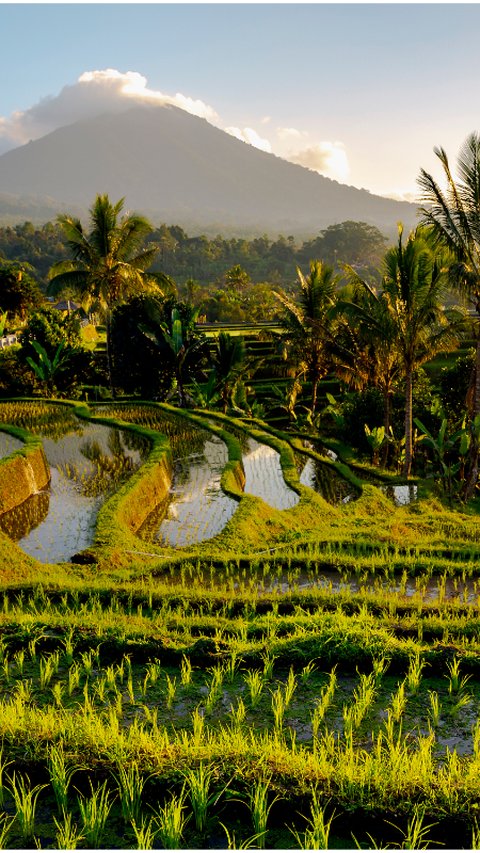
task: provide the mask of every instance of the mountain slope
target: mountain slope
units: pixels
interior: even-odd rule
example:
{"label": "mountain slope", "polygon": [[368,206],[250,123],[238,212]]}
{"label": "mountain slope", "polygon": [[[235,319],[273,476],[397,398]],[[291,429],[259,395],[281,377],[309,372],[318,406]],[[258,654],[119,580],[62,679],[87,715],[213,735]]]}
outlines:
{"label": "mountain slope", "polygon": [[108,113],[61,128],[37,140],[0,156],[0,217],[2,194],[54,199],[62,206],[89,207],[97,193],[107,192],[113,200],[125,196],[127,207],[170,223],[222,224],[260,227],[268,231],[315,232],[331,224],[347,220],[362,220],[391,231],[399,219],[409,227],[415,222],[415,205],[377,197],[365,191],[343,185],[239,141],[200,118],[174,107],[138,105],[121,112]]}

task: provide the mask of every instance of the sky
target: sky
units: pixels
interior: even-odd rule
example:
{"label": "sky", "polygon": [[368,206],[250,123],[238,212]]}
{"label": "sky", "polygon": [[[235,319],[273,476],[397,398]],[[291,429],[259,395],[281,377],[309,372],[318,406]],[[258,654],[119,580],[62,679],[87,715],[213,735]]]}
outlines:
{"label": "sky", "polygon": [[480,5],[473,4],[213,3],[104,3],[0,3],[0,58],[0,153],[89,115],[124,106],[132,97],[179,105],[245,141],[342,182],[380,194],[413,200],[420,166],[440,177],[441,170],[433,148],[442,145],[453,163],[467,134],[480,129]]}

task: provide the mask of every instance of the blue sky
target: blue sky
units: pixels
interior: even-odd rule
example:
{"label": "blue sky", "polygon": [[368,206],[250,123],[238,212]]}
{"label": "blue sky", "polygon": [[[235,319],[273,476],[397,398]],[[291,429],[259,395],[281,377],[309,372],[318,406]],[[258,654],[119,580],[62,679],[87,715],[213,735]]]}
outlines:
{"label": "blue sky", "polygon": [[[127,71],[136,72],[138,93],[157,92],[203,102],[194,109],[222,128],[253,143],[350,184],[386,194],[413,192],[420,166],[437,171],[433,145],[443,145],[453,160],[467,133],[479,129],[480,53],[480,5],[470,4],[16,4],[0,4],[0,30],[3,36],[0,57],[0,151],[76,118],[75,104],[88,102],[92,92],[104,87],[104,106],[110,94],[118,101]],[[96,77],[77,83],[83,73],[108,69],[118,71],[118,78]]]}

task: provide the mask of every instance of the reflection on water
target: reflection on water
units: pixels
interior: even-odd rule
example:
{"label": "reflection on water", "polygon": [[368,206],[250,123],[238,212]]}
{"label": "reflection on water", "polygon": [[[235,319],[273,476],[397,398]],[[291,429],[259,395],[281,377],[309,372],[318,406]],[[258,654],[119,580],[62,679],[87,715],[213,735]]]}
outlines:
{"label": "reflection on water", "polygon": [[303,485],[313,489],[327,501],[332,504],[345,503],[357,496],[356,493],[350,484],[333,469],[317,460],[310,458],[305,462],[306,457],[301,454],[296,454],[297,469],[299,470],[300,481]]}
{"label": "reflection on water", "polygon": [[[220,486],[221,475],[228,460],[228,449],[222,440],[204,431],[197,430],[196,452],[176,459],[174,465],[172,484],[169,498],[152,513],[138,533],[142,538],[172,546],[187,546],[209,539],[221,532],[237,508],[237,502],[225,494]],[[201,439],[201,451],[197,450]]]}
{"label": "reflection on water", "polygon": [[19,506],[11,510],[0,515],[0,530],[14,540],[17,541],[28,535],[31,529],[37,526],[40,522],[44,520],[49,510],[50,494],[48,490],[44,490],[32,495]]}
{"label": "reflection on water", "polygon": [[1,518],[0,525],[27,553],[43,562],[56,562],[65,561],[92,543],[98,510],[107,495],[115,490],[142,462],[149,450],[149,442],[133,434],[98,424],[80,421],[66,407],[52,406],[52,423],[47,422],[48,406],[42,402],[33,404],[0,404],[0,420],[8,418],[41,436],[51,475],[50,487]]}
{"label": "reflection on water", "polygon": [[34,528],[19,537],[18,543],[26,553],[42,562],[59,562],[68,560],[72,555],[89,546],[93,541],[96,519],[103,497],[90,498],[82,495],[76,484],[65,476],[60,469],[52,467],[50,489],[46,496],[49,502],[47,515]]}
{"label": "reflection on water", "polygon": [[381,491],[385,493],[395,504],[397,506],[407,505],[417,499],[417,486],[413,484],[406,484],[404,485],[394,485],[396,486],[389,485],[380,487]]}
{"label": "reflection on water", "polygon": [[292,508],[297,505],[300,499],[298,494],[288,487],[284,479],[280,461],[280,454],[269,446],[260,443],[249,437],[242,457],[246,480],[244,490],[245,492],[259,497],[272,507],[281,510]]}

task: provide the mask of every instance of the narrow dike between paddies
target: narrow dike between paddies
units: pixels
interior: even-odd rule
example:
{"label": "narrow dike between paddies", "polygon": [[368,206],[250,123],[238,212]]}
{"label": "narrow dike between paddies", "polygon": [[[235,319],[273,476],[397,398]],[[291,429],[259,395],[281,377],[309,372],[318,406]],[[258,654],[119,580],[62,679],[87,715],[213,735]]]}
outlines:
{"label": "narrow dike between paddies", "polygon": [[106,497],[140,466],[149,450],[149,443],[118,429],[77,419],[71,407],[40,402],[0,403],[0,421],[19,425],[41,438],[51,475],[50,484],[21,505],[0,516],[0,528],[12,538],[29,555],[44,563],[54,563],[66,561],[93,542],[98,512]]}

